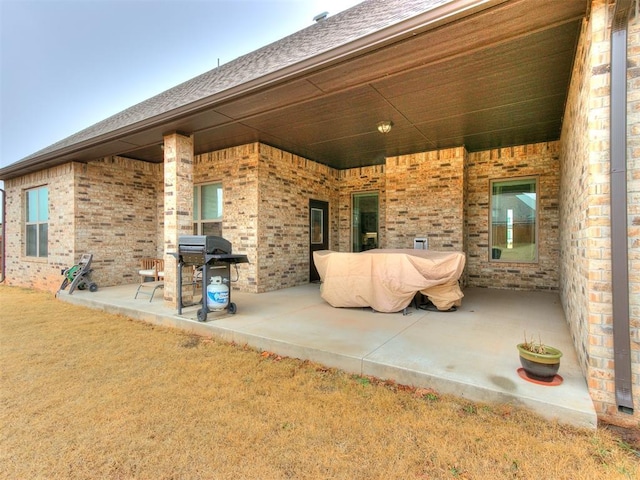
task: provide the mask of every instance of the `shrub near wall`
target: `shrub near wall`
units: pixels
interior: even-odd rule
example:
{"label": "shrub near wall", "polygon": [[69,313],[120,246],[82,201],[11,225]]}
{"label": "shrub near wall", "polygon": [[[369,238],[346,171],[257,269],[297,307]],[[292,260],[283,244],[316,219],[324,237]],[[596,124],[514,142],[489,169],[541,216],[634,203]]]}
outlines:
{"label": "shrub near wall", "polygon": [[[531,290],[558,290],[559,238],[559,142],[551,142],[472,153],[469,154],[467,168],[467,270],[469,286]],[[490,179],[506,179],[536,175],[539,179],[538,188],[538,263],[519,263],[489,262],[489,225]]]}

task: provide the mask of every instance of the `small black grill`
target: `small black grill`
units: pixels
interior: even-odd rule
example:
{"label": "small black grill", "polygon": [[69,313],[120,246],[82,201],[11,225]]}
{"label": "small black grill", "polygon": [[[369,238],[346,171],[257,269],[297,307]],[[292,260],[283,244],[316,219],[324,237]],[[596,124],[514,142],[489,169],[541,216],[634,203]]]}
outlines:
{"label": "small black grill", "polygon": [[219,276],[223,278],[223,282],[229,286],[228,301],[226,308],[229,313],[234,314],[237,310],[235,303],[231,302],[231,290],[229,285],[232,281],[230,277],[230,268],[231,264],[237,265],[239,263],[248,263],[248,257],[243,254],[233,254],[231,242],[221,237],[201,235],[179,236],[178,247],[178,276],[177,280],[178,302],[178,314],[182,313],[183,302],[182,295],[182,274],[184,266],[193,266],[197,270],[201,271],[202,297],[201,301],[202,307],[197,313],[198,321],[206,321],[209,310],[207,299],[207,287],[212,277]]}

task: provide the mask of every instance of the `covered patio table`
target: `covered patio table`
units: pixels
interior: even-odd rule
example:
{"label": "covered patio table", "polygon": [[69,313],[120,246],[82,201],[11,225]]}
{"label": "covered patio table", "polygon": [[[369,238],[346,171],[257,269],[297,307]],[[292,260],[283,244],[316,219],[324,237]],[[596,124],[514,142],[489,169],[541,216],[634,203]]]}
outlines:
{"label": "covered patio table", "polygon": [[419,292],[426,296],[439,310],[445,311],[460,305],[463,294],[458,283],[465,266],[465,255],[461,252],[449,252],[407,249],[375,249],[359,253],[339,252],[324,250],[314,252],[314,261],[321,280],[321,297],[334,307],[371,307],[376,311],[388,313],[400,311],[410,305],[415,296]]}

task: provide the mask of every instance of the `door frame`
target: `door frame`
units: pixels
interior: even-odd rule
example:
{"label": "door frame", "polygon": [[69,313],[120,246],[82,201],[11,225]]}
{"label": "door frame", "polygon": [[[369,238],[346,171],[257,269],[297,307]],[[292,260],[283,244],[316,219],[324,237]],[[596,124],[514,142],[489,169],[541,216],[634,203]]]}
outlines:
{"label": "door frame", "polygon": [[309,282],[320,282],[320,277],[315,265],[313,255],[313,251],[325,250],[329,249],[329,203],[325,201],[313,199],[309,199],[309,252]]}

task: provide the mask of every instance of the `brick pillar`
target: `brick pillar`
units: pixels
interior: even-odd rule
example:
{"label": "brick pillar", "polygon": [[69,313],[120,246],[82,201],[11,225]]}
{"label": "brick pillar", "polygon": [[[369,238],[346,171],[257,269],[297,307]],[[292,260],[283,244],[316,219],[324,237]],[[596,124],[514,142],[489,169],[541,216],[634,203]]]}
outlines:
{"label": "brick pillar", "polygon": [[183,235],[188,235],[192,233],[193,209],[193,163],[194,159],[193,142],[193,137],[177,133],[164,136],[164,243],[165,275],[164,300],[177,309],[177,259],[174,255],[178,248],[178,236]]}

